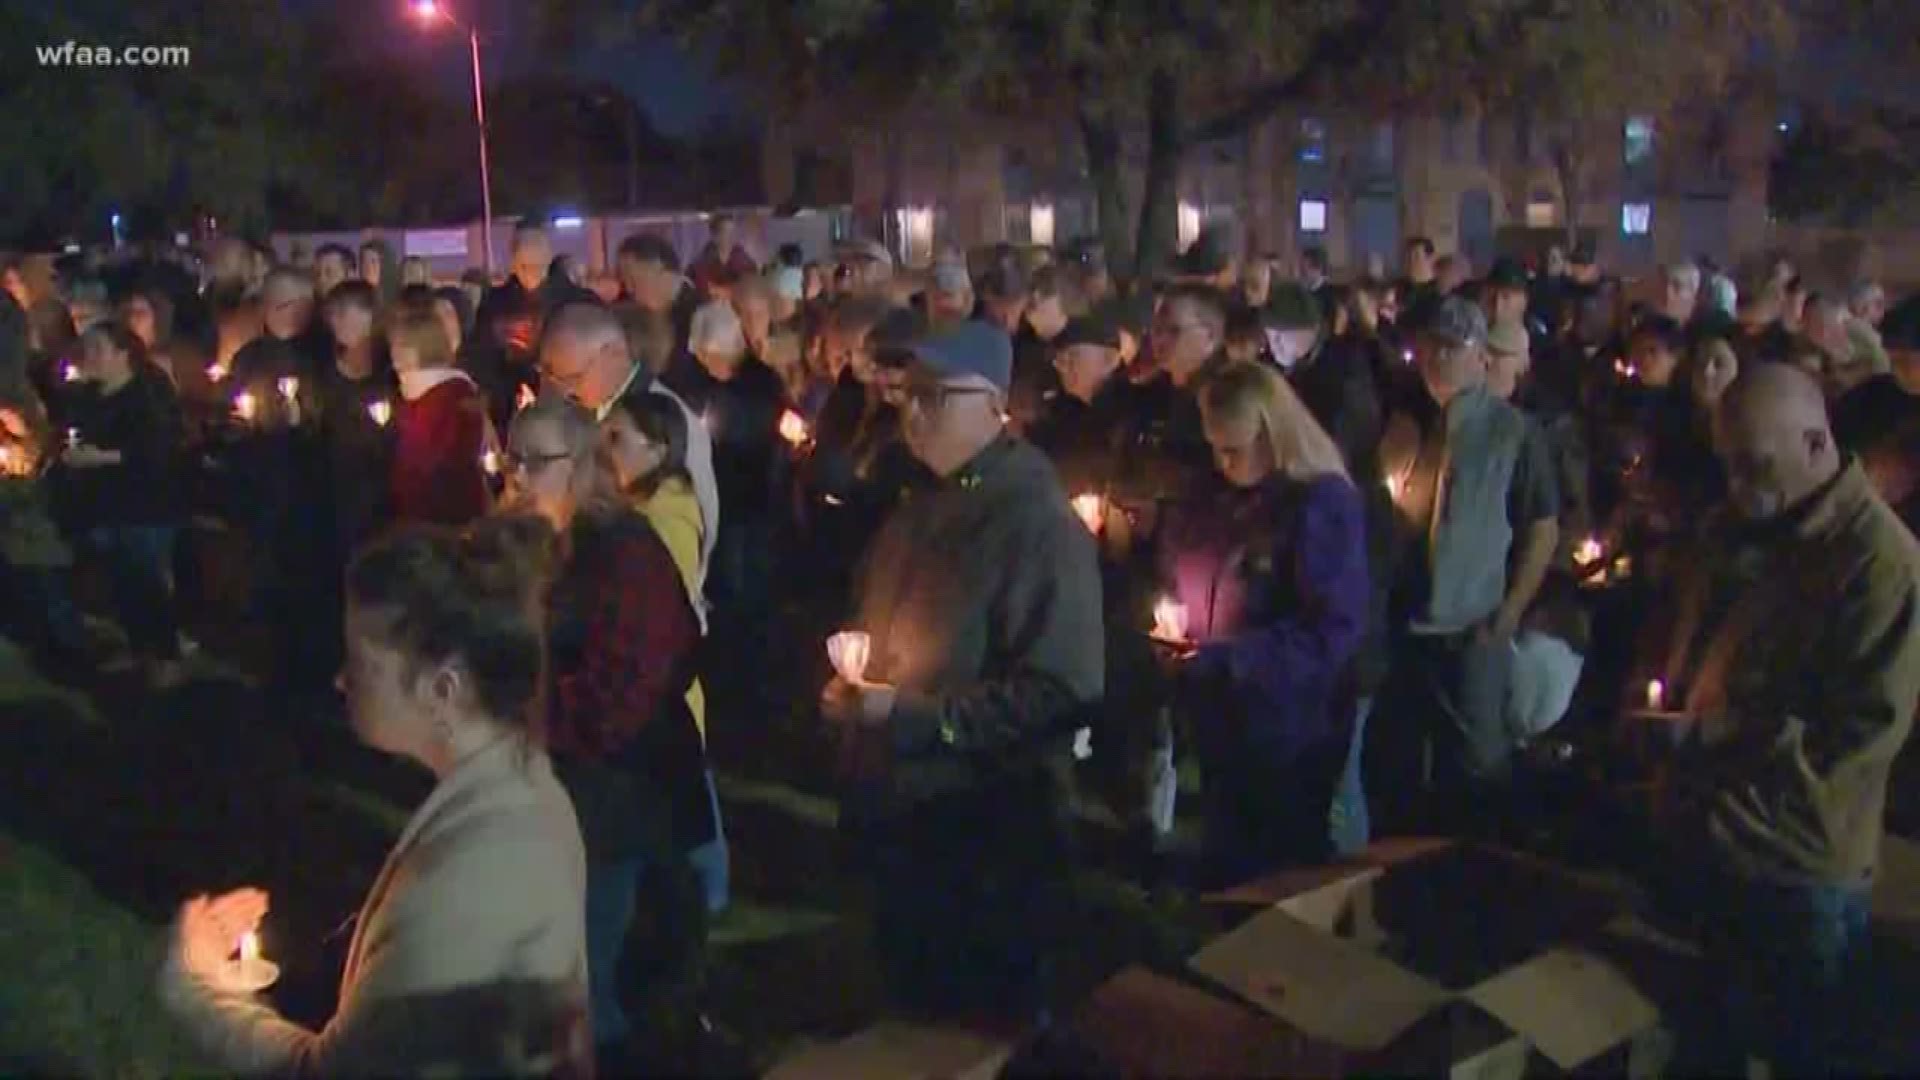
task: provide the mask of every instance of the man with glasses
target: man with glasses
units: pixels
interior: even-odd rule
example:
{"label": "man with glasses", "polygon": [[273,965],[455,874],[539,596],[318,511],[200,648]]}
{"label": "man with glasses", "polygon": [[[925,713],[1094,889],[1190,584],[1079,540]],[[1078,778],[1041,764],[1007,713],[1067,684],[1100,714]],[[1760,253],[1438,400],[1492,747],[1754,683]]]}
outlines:
{"label": "man with glasses", "polygon": [[616,402],[627,393],[656,393],[677,402],[685,413],[688,431],[687,465],[703,522],[700,579],[703,584],[718,532],[721,509],[714,467],[711,432],[692,409],[632,357],[624,330],[616,314],[598,303],[581,302],[564,305],[551,316],[542,341],[540,364],[543,393],[563,395],[593,412],[597,421],[604,421]]}
{"label": "man with glasses", "polygon": [[1006,432],[1001,414],[1012,376],[1010,338],[993,326],[972,321],[916,344],[904,388],[904,439],[938,481],[897,508],[869,550],[857,583],[854,627],[870,635],[870,660],[858,680],[834,679],[822,697],[822,712],[841,739],[843,769],[854,783],[841,819],[859,838],[877,880],[876,939],[891,990],[908,1011],[1035,1021],[1044,1015],[1046,954],[1059,926],[1069,850],[1057,769],[1103,695],[1101,588],[1093,543],[1043,454]]}

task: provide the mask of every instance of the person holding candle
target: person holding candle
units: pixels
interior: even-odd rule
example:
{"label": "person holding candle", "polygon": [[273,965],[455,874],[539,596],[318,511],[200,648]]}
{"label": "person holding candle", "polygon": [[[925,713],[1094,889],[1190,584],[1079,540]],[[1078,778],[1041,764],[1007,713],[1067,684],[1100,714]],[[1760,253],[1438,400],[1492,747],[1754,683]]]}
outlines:
{"label": "person holding candle", "polygon": [[[26,373],[24,327],[0,318],[0,359],[13,349],[13,363],[0,363],[0,599],[0,629],[33,650],[41,661],[58,672],[81,667],[88,658],[85,629],[67,586],[73,554],[51,514],[47,464],[56,456],[58,438]],[[9,300],[0,293],[0,315]]]}
{"label": "person holding candle", "polygon": [[292,1023],[250,995],[228,988],[229,957],[246,934],[260,932],[270,898],[252,889],[184,904],[160,979],[160,999],[204,1050],[215,1070],[246,1074],[353,1075],[575,1075],[590,1071],[586,1010],[585,855],[574,809],[556,778],[534,716],[544,674],[540,594],[553,541],[552,528],[536,518],[482,522],[463,538],[424,526],[405,531],[362,552],[347,574],[347,660],[339,680],[353,728],[364,744],[429,768],[437,784],[402,832],[355,922],[335,1014],[317,1031]]}
{"label": "person holding candle", "polygon": [[1393,827],[1432,827],[1433,819],[1416,817],[1414,802],[1429,782],[1421,763],[1425,744],[1434,744],[1432,786],[1439,814],[1459,813],[1461,827],[1498,814],[1491,798],[1504,790],[1515,742],[1504,718],[1514,636],[1538,593],[1558,545],[1558,490],[1550,452],[1537,426],[1486,389],[1488,328],[1479,306],[1450,297],[1421,328],[1415,347],[1421,376],[1437,409],[1426,417],[1400,413],[1389,424],[1381,456],[1388,474],[1405,477],[1395,515],[1408,551],[1394,588],[1392,700],[1380,706],[1368,750],[1388,782],[1379,789],[1395,797],[1384,808],[1400,817]]}
{"label": "person holding candle", "polygon": [[1055,365],[1063,392],[1031,435],[1033,443],[1050,456],[1079,514],[1086,509],[1100,548],[1108,689],[1100,726],[1092,733],[1092,773],[1127,826],[1138,856],[1150,862],[1171,838],[1177,783],[1173,762],[1173,732],[1165,709],[1166,689],[1149,642],[1139,633],[1140,619],[1150,601],[1143,588],[1149,580],[1135,565],[1148,548],[1136,544],[1125,497],[1139,490],[1142,478],[1130,459],[1142,436],[1152,398],[1122,373],[1120,311],[1112,301],[1087,315],[1071,319],[1055,339]]}
{"label": "person holding candle", "polygon": [[1336,787],[1349,757],[1359,692],[1352,665],[1374,617],[1364,498],[1347,474],[1337,447],[1280,374],[1263,365],[1241,364],[1220,370],[1200,392],[1207,436],[1230,491],[1190,504],[1168,520],[1160,537],[1159,561],[1171,600],[1185,608],[1193,654],[1178,663],[1177,705],[1187,716],[1203,770],[1207,878],[1228,884],[1277,865],[1323,861],[1330,853],[1328,822]]}
{"label": "person holding candle", "polygon": [[1725,1063],[1760,1055],[1782,1076],[1832,1072],[1845,1045],[1849,1014],[1861,1007],[1869,900],[1879,859],[1890,772],[1910,733],[1920,688],[1920,547],[1832,434],[1818,384],[1789,365],[1770,364],[1743,373],[1721,400],[1715,419],[1716,446],[1727,467],[1730,498],[1710,523],[1701,550],[1710,553],[1679,598],[1671,651],[1658,671],[1665,707],[1686,713],[1692,723],[1671,771],[1674,787],[1657,827],[1673,870],[1674,908],[1700,917],[1708,961],[1727,989],[1723,1012],[1731,1022]]}
{"label": "person holding candle", "polygon": [[644,950],[658,990],[696,990],[699,955],[704,946],[706,906],[687,858],[716,837],[701,739],[685,702],[701,628],[671,554],[644,516],[624,499],[602,453],[602,438],[592,415],[573,403],[547,397],[517,415],[510,437],[509,509],[539,514],[561,533],[561,556],[548,597],[551,661],[544,734],[560,778],[575,802],[588,852],[587,931],[590,994],[596,1043],[610,1051],[630,1039],[632,1025],[621,1002],[620,959],[637,903],[644,898],[659,936]]}
{"label": "person holding candle", "polygon": [[110,321],[98,323],[81,338],[80,364],[87,391],[76,399],[72,421],[79,437],[61,453],[57,503],[70,527],[105,558],[116,608],[150,684],[160,689],[180,680],[178,626],[171,584],[174,542],[181,516],[177,480],[177,449],[183,435],[178,403],[164,375],[146,363],[142,343],[122,324]]}
{"label": "person holding candle", "polygon": [[1061,891],[1070,855],[1054,769],[1099,705],[1104,683],[1098,563],[1093,543],[1044,455],[1005,431],[1002,413],[1011,378],[1012,346],[1005,333],[982,322],[970,322],[914,345],[905,390],[904,440],[938,481],[895,510],[862,561],[851,628],[870,634],[870,657],[861,682],[835,678],[822,693],[822,713],[843,745],[843,760],[857,764],[841,819],[860,845],[877,882],[876,943],[895,1001],[912,1012],[987,1014],[1033,1021],[1044,1009],[1047,954],[1063,913]]}
{"label": "person holding candle", "polygon": [[461,525],[486,513],[492,501],[481,457],[497,445],[484,400],[472,378],[455,366],[452,350],[439,321],[430,311],[403,308],[397,311],[389,331],[389,349],[401,396],[393,420],[394,445],[390,492],[395,519]]}

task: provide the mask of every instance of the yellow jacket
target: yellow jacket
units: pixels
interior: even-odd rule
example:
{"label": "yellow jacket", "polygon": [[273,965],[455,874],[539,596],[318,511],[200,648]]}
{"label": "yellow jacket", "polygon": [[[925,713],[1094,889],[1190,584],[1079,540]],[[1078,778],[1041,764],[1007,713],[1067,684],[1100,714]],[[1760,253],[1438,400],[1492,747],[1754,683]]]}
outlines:
{"label": "yellow jacket", "polygon": [[[705,629],[705,610],[700,580],[700,559],[706,532],[699,504],[691,486],[684,479],[673,477],[662,483],[652,496],[639,502],[638,506],[668,549],[687,589],[689,598]],[[687,703],[703,739],[705,735],[704,691],[697,677],[686,694]]]}

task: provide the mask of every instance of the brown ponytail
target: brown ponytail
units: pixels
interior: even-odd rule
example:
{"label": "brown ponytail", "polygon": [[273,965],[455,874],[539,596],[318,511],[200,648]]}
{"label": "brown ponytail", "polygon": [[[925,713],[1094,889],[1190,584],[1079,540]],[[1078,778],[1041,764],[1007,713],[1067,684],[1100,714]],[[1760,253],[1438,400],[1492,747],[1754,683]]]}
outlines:
{"label": "brown ponytail", "polygon": [[347,593],[355,604],[389,613],[383,638],[416,665],[459,662],[472,675],[479,705],[496,720],[532,732],[544,676],[545,594],[556,552],[556,536],[544,519],[520,514],[483,518],[463,534],[435,527],[410,527],[369,547],[357,556],[347,573]]}

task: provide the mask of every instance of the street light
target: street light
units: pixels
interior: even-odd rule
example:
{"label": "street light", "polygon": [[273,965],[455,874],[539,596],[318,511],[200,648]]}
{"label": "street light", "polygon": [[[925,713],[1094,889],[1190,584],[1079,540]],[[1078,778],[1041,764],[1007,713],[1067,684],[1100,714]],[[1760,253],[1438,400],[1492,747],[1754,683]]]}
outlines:
{"label": "street light", "polygon": [[469,37],[483,205],[483,267],[490,279],[493,267],[491,183],[478,29],[460,24],[438,0],[411,0],[412,13],[424,24],[442,21],[460,30],[465,30]]}

